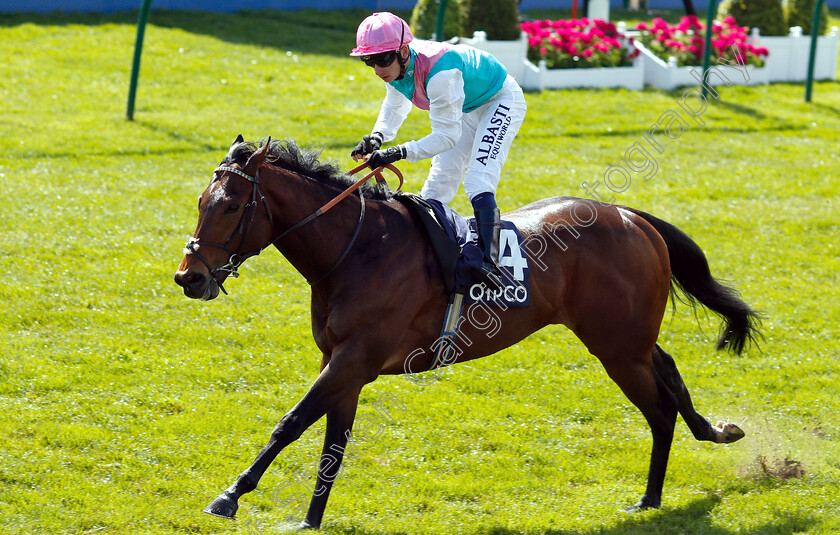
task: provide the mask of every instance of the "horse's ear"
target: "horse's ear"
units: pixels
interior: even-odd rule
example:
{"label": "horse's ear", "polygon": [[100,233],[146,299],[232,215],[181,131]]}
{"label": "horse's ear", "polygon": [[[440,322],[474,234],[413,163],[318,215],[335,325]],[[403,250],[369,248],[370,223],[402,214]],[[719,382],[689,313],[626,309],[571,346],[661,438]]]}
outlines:
{"label": "horse's ear", "polygon": [[245,166],[245,172],[252,175],[256,175],[257,170],[261,167],[270,149],[271,137],[268,137],[266,143],[254,152],[249,158]]}
{"label": "horse's ear", "polygon": [[240,133],[234,141],[231,146],[232,147],[237,144],[245,142],[244,141],[244,139],[241,133]]}

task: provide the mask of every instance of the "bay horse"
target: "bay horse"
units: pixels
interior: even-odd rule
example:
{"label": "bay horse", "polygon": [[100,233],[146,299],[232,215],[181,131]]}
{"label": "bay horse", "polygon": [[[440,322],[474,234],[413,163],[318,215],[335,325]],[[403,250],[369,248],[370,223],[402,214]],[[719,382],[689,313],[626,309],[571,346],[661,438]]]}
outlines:
{"label": "bay horse", "polygon": [[[254,490],[277,454],[326,414],[325,440],[314,493],[301,528],[318,528],[352,428],[361,389],[382,374],[401,374],[430,369],[434,354],[415,350],[434,347],[448,300],[440,267],[419,216],[396,199],[384,186],[366,184],[326,211],[322,208],[354,182],[334,162],[320,163],[317,152],[302,150],[291,140],[250,143],[238,136],[200,197],[197,227],[174,278],[187,297],[207,300],[217,297],[227,276],[236,276],[241,262],[273,244],[311,284],[311,319],[314,339],[321,353],[320,374],[302,399],[282,417],[252,464],[204,510],[213,515],[234,518],[240,496]],[[656,343],[668,299],[679,290],[690,305],[702,304],[725,320],[716,347],[739,353],[758,335],[758,315],[733,290],[714,279],[702,249],[678,228],[640,210],[571,197],[554,197],[535,202],[503,216],[516,224],[526,241],[531,270],[530,307],[497,309],[499,324],[491,336],[473,321],[461,324],[461,336],[472,343],[460,349],[449,364],[484,357],[512,345],[545,326],[562,323],[577,336],[646,419],[653,437],[645,494],[628,511],[659,507],[678,412],[697,440],[729,444],[745,436],[732,422],[712,424],[696,411],[673,358]]]}

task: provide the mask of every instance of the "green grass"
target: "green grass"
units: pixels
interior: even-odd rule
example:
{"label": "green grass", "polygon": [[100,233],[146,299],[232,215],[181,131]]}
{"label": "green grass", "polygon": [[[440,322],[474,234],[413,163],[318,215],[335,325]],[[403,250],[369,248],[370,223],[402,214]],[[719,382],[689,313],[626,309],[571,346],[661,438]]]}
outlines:
{"label": "green grass", "polygon": [[[224,521],[199,512],[252,461],[278,419],[303,395],[317,374],[319,358],[309,330],[308,285],[279,254],[268,252],[248,262],[241,278],[227,284],[231,295],[206,303],[188,300],[171,281],[186,238],[195,227],[195,201],[235,135],[292,137],[350,168],[348,152],[373,123],[384,89],[365,67],[345,56],[362,13],[303,12],[226,14],[154,12],[147,30],[135,122],[124,118],[135,23],[133,15],[8,16],[0,27],[0,182],[6,192],[0,219],[0,268],[6,279],[0,298],[0,411],[0,534],[83,534],[244,533],[255,522],[263,534],[282,531],[295,508],[273,503],[272,492],[314,466],[322,439],[322,421],[280,455],[257,490],[243,499],[238,522]],[[712,351],[718,322],[680,306],[664,321],[660,343],[675,356],[701,414],[742,423],[748,438],[728,446],[696,442],[682,423],[677,429],[662,510],[627,516],[616,511],[638,499],[644,487],[650,440],[644,421],[578,341],[563,328],[550,328],[495,356],[450,368],[425,388],[400,377],[382,377],[363,392],[359,415],[376,419],[374,404],[386,392],[404,403],[377,439],[363,442],[334,487],[324,522],[325,532],[362,535],[411,533],[520,534],[826,534],[840,532],[840,350],[840,259],[840,146],[840,86],[835,82],[815,83],[813,104],[803,102],[803,84],[724,88],[703,116],[706,127],[691,126],[678,140],[666,140],[655,178],[635,181],[617,201],[651,212],[682,227],[705,249],[715,274],[738,287],[748,302],[765,313],[763,348],[735,357]],[[530,93],[528,116],[508,162],[498,196],[504,210],[560,193],[582,195],[581,182],[598,180],[666,109],[676,110],[677,91],[573,90]],[[417,138],[429,129],[426,115],[413,111],[399,139]],[[427,164],[404,164],[408,190],[419,191]],[[784,479],[785,460],[801,463],[804,477]],[[452,205],[464,213],[468,204],[461,194]]]}

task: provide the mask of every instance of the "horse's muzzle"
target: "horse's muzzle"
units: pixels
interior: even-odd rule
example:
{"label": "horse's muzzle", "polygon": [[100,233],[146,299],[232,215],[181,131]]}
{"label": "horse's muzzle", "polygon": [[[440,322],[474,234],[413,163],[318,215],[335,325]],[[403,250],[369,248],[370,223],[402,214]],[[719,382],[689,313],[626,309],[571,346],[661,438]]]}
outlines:
{"label": "horse's muzzle", "polygon": [[185,295],[194,299],[210,300],[216,298],[219,294],[219,285],[210,277],[200,272],[187,269],[188,270],[180,270],[175,274],[174,279],[175,283],[182,287]]}

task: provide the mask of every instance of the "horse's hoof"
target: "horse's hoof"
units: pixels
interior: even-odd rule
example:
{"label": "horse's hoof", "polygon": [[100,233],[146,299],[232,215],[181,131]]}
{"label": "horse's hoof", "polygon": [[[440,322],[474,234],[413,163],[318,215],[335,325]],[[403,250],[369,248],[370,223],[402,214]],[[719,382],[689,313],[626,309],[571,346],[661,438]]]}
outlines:
{"label": "horse's hoof", "polygon": [[308,530],[313,529],[319,529],[319,525],[313,525],[308,522],[309,521],[304,521],[298,526],[298,531]]}
{"label": "horse's hoof", "polygon": [[627,513],[634,513],[651,509],[657,509],[660,507],[657,503],[656,505],[647,503],[643,500],[637,503],[637,504],[621,509],[622,512]]}
{"label": "horse's hoof", "polygon": [[745,434],[743,430],[735,424],[719,421],[714,428],[719,443],[732,443],[744,438]]}
{"label": "horse's hoof", "polygon": [[205,513],[223,518],[234,519],[238,506],[237,500],[232,499],[224,494],[217,497],[214,501],[203,510]]}

